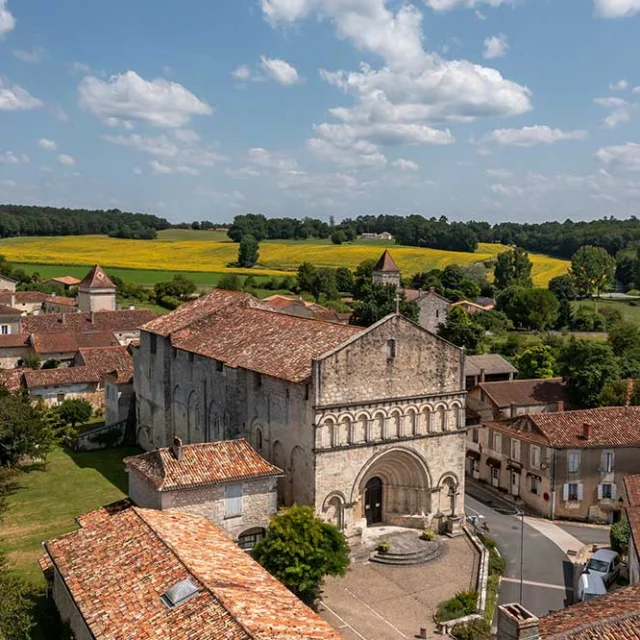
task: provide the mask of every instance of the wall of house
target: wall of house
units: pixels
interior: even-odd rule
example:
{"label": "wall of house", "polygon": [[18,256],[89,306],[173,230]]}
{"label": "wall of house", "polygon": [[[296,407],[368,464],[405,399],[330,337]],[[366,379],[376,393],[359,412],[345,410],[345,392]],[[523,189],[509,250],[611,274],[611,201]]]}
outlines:
{"label": "wall of house", "polygon": [[77,306],[68,304],[62,304],[58,302],[52,301],[45,301],[42,306],[45,313],[73,313],[81,311]]}
{"label": "wall of house", "polygon": [[20,314],[17,316],[0,316],[0,330],[2,335],[7,335],[20,333]]}
{"label": "wall of house", "polygon": [[0,290],[15,292],[16,290],[16,282],[11,281],[3,278],[0,278]]}
{"label": "wall of house", "polygon": [[399,272],[393,272],[373,271],[372,276],[372,282],[375,284],[391,284],[395,287],[399,287],[401,278]]}
{"label": "wall of house", "polygon": [[116,296],[115,289],[101,289],[85,290],[79,289],[77,298],[79,310],[84,312],[107,311],[111,311],[116,310]]}
{"label": "wall of house", "polygon": [[105,382],[105,424],[107,425],[126,420],[128,418],[134,396],[133,388],[133,384],[116,384],[112,382]]}
{"label": "wall of house", "polygon": [[76,605],[58,571],[54,570],[53,590],[52,595],[60,617],[64,622],[68,622],[76,640],[91,640],[94,638]]}
{"label": "wall of house", "polygon": [[447,314],[450,305],[448,301],[444,300],[438,296],[427,294],[417,301],[419,308],[419,325],[433,333],[437,333],[438,325],[446,322]]}
{"label": "wall of house", "polygon": [[84,399],[88,401],[94,410],[98,410],[104,408],[104,393],[99,383],[80,383],[69,385],[57,385],[49,387],[38,387],[29,389],[29,394],[34,401],[42,400],[46,406],[56,406],[66,399]]}
{"label": "wall of house", "polygon": [[32,352],[30,348],[26,346],[22,347],[10,347],[0,348],[0,368],[5,369],[10,369],[18,367],[23,358]]}

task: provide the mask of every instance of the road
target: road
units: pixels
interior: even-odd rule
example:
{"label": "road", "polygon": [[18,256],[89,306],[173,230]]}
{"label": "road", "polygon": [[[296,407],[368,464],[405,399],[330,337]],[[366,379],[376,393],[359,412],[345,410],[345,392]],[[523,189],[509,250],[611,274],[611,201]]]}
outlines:
{"label": "road", "polygon": [[[563,608],[570,603],[572,580],[571,566],[562,550],[554,542],[524,522],[523,605],[535,615],[542,615]],[[466,494],[465,499],[465,510],[468,516],[481,514],[489,529],[488,533],[497,543],[500,553],[505,557],[507,568],[502,583],[499,600],[500,604],[520,601],[520,557],[521,523],[520,518],[512,515],[505,515]]]}

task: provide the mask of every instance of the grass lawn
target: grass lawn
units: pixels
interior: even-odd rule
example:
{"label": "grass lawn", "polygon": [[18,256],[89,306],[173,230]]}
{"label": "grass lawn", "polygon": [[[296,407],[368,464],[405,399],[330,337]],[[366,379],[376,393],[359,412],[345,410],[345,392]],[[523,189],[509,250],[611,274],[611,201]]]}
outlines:
{"label": "grass lawn", "polygon": [[628,300],[606,300],[602,299],[600,300],[582,300],[574,302],[574,306],[583,306],[593,309],[597,306],[599,310],[606,308],[610,308],[619,310],[624,320],[633,324],[640,325],[640,306],[631,306]]}
{"label": "grass lawn", "polygon": [[16,489],[8,496],[8,506],[0,530],[0,544],[7,553],[11,568],[36,586],[43,586],[43,581],[37,561],[42,554],[42,541],[76,529],[74,517],[125,497],[127,489],[127,477],[122,464],[122,458],[141,452],[138,448],[123,447],[90,452],[76,452],[66,449],[56,449],[50,453],[46,467],[33,466],[21,471],[16,480]]}

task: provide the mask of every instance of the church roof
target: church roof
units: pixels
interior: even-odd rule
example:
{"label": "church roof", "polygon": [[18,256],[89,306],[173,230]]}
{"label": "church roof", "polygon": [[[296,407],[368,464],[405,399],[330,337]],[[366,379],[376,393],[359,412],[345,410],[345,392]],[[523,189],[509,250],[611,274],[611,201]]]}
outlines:
{"label": "church roof", "polygon": [[85,288],[115,288],[114,284],[110,279],[102,268],[98,265],[94,265],[92,268],[84,278],[78,287]]}
{"label": "church roof", "polygon": [[373,271],[392,272],[399,272],[400,270],[397,266],[392,257],[389,251],[386,248],[378,261],[374,267]]}
{"label": "church roof", "polygon": [[166,491],[231,482],[282,475],[282,470],[269,463],[256,452],[245,439],[223,441],[184,445],[180,445],[182,456],[179,460],[174,453],[173,448],[162,448],[135,456],[124,458],[125,467],[135,469],[149,480],[160,491]]}

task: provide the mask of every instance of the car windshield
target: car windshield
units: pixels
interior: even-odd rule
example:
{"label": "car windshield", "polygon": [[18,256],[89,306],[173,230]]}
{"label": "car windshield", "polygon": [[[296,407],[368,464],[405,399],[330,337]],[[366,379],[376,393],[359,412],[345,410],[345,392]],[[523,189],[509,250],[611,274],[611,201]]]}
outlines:
{"label": "car windshield", "polygon": [[591,559],[588,564],[588,568],[597,572],[607,573],[609,566],[607,562],[601,560],[595,559]]}

